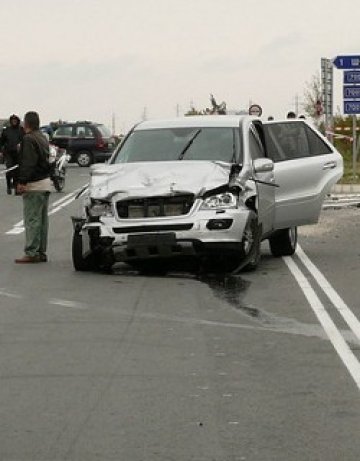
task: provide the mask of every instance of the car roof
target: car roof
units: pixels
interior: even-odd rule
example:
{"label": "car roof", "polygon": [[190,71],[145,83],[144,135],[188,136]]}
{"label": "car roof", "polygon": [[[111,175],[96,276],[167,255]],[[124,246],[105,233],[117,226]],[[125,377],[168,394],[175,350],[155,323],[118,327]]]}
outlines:
{"label": "car roof", "polygon": [[90,126],[102,126],[103,124],[104,123],[85,121],[78,121],[74,122],[65,122],[60,124],[57,128],[59,128],[65,126],[65,127],[68,126],[85,125]]}
{"label": "car roof", "polygon": [[135,128],[135,130],[150,130],[155,129],[168,128],[207,127],[239,127],[245,119],[249,119],[249,116],[237,116],[217,115],[211,116],[205,115],[207,116],[195,116],[179,117],[174,119],[154,120],[140,122]]}

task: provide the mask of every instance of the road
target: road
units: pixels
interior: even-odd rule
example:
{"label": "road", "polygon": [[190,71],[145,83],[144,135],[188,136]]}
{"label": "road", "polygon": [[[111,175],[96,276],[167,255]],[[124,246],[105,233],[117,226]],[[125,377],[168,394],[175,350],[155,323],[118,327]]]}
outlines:
{"label": "road", "polygon": [[87,170],[71,166],[65,194],[52,194],[50,240],[49,263],[29,266],[14,265],[13,259],[22,254],[24,236],[21,225],[22,207],[21,198],[5,195],[4,179],[0,185],[1,214],[0,229],[1,264],[0,279],[0,461],[107,460],[130,461],[340,461],[358,461],[360,450],[360,338],[357,320],[360,316],[359,291],[359,209],[331,209],[324,211],[319,225],[303,228],[300,238],[301,251],[294,258],[272,259],[264,242],[262,264],[257,272],[234,277],[207,276],[185,273],[171,273],[165,277],[145,277],[121,265],[113,275],[73,272],[70,255],[72,229],[70,219],[79,206],[70,194],[87,182]]}

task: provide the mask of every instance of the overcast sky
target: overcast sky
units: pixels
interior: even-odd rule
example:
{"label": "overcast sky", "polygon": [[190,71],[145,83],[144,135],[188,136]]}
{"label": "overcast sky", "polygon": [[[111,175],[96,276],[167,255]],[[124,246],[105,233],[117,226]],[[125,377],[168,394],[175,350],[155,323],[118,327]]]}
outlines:
{"label": "overcast sky", "polygon": [[[123,131],[141,118],[145,107],[149,118],[174,117],[179,103],[181,114],[188,109],[191,100],[198,109],[209,105],[209,93],[213,92],[219,101],[225,100],[229,108],[239,109],[248,107],[249,100],[261,104],[265,115],[283,116],[289,110],[293,109],[296,93],[302,99],[305,82],[319,70],[321,57],[333,57],[339,54],[360,54],[360,0],[98,0],[19,0],[11,2],[0,0],[1,12],[0,42],[1,46],[0,73],[0,118],[15,112],[22,116],[29,109],[39,110],[43,122],[61,118],[66,120],[89,119],[103,122],[110,125],[112,112],[116,114],[117,131]],[[341,72],[336,71],[337,104],[340,104]]]}

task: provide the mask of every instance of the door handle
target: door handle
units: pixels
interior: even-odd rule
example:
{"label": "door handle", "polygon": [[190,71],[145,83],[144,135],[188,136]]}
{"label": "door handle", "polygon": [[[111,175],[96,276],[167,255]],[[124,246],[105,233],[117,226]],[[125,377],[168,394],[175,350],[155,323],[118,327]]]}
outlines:
{"label": "door handle", "polygon": [[326,163],[323,165],[323,170],[333,169],[337,166],[337,162],[335,161],[331,161]]}

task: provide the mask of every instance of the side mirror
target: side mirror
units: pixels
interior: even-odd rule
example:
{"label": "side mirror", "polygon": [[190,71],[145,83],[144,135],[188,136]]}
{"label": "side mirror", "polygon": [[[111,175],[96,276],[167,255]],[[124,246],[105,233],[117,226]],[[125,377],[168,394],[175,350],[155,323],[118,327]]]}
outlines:
{"label": "side mirror", "polygon": [[274,163],[271,159],[265,158],[258,158],[253,161],[254,172],[257,173],[261,173],[272,172],[274,169]]}

